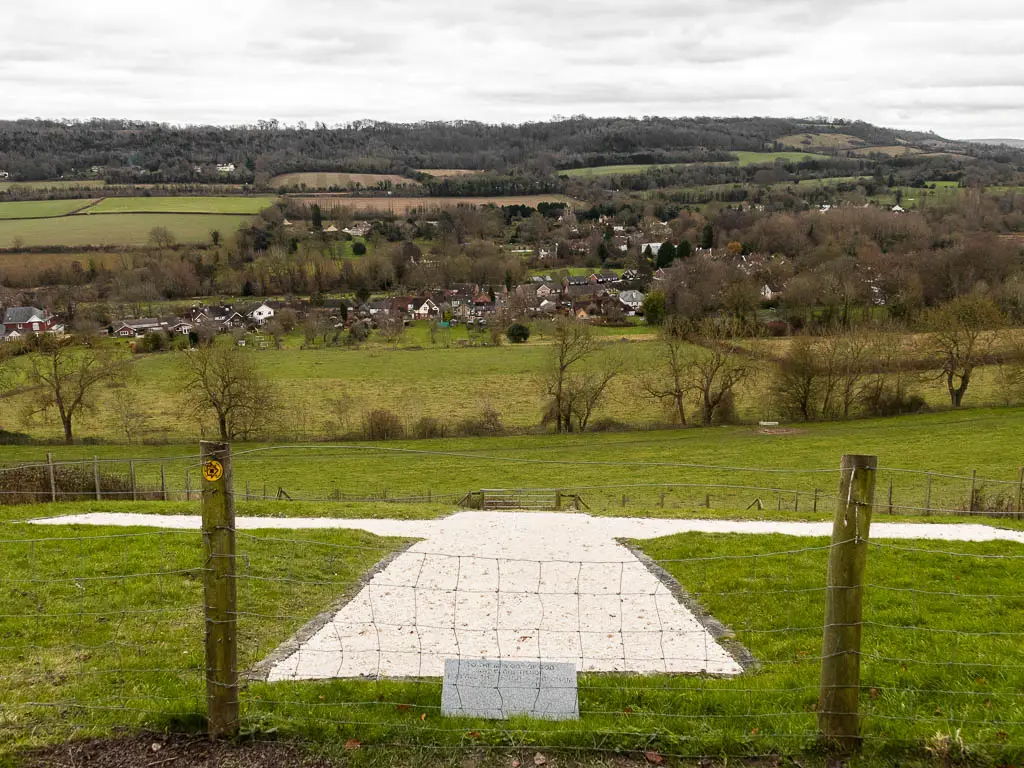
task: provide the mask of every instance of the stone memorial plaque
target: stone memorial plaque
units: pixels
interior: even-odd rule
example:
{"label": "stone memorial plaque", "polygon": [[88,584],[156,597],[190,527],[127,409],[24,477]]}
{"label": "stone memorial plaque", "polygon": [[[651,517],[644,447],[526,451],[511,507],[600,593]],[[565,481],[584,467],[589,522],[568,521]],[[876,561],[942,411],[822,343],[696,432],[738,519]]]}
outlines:
{"label": "stone memorial plaque", "polygon": [[494,660],[473,660],[445,659],[441,707],[443,716],[464,716],[501,719],[514,715],[526,715],[536,719],[563,720],[579,718],[578,692],[576,669],[574,663]]}

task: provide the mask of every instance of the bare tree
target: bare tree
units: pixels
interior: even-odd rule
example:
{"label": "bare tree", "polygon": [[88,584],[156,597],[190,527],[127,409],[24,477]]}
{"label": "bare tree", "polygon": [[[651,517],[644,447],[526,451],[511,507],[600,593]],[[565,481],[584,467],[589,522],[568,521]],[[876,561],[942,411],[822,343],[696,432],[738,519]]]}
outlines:
{"label": "bare tree", "polygon": [[571,372],[597,350],[597,342],[590,327],[570,317],[560,317],[554,322],[552,352],[545,384],[547,394],[551,397],[550,411],[555,419],[557,432],[569,432],[573,430],[572,386],[568,386]]}
{"label": "bare tree", "polygon": [[593,413],[606,393],[607,388],[619,372],[619,365],[611,364],[602,370],[579,374],[571,375],[566,379],[564,390],[565,398],[565,404],[568,409],[568,416],[574,419],[579,432],[585,431]]}
{"label": "bare tree", "polygon": [[149,428],[151,421],[149,414],[143,409],[137,393],[130,382],[126,382],[112,391],[111,406],[112,421],[121,432],[123,432],[129,445],[135,443]]}
{"label": "bare tree", "polygon": [[379,314],[376,320],[377,326],[382,337],[389,343],[396,347],[404,335],[406,329],[404,318],[396,312],[388,312]]}
{"label": "bare tree", "polygon": [[84,345],[76,345],[72,338],[43,335],[38,354],[33,357],[29,374],[29,383],[33,387],[28,416],[56,410],[60,418],[66,443],[73,444],[73,424],[79,413],[95,409],[94,395],[100,384],[110,381],[122,374],[126,362],[103,350]]}
{"label": "bare tree", "polygon": [[647,394],[656,400],[669,402],[674,415],[682,426],[686,426],[685,402],[688,390],[687,374],[691,358],[686,337],[690,326],[676,315],[668,318],[662,327],[659,336],[658,360],[660,370],[642,379],[642,385]]}
{"label": "bare tree", "polygon": [[725,404],[731,401],[735,388],[753,371],[753,365],[748,357],[739,353],[729,342],[737,325],[733,323],[727,323],[710,318],[706,318],[698,324],[692,340],[702,347],[699,354],[694,357],[688,367],[687,375],[688,389],[697,395],[701,411],[701,418],[703,426],[710,426]]}
{"label": "bare tree", "polygon": [[774,392],[781,411],[787,418],[796,418],[807,421],[817,418],[822,384],[822,376],[816,358],[814,347],[810,339],[805,336],[798,336],[792,340],[789,348],[780,361],[774,384]]}
{"label": "bare tree", "polygon": [[220,438],[225,441],[250,436],[270,419],[277,407],[277,396],[272,386],[257,370],[252,355],[234,346],[217,344],[182,353],[182,392],[186,402],[196,416],[201,418],[205,414],[213,415],[217,421]]}
{"label": "bare tree", "polygon": [[967,295],[958,297],[929,311],[926,317],[926,324],[930,331],[929,344],[942,372],[953,407],[960,407],[975,368],[987,358],[999,336],[999,332],[1005,321],[1003,314],[990,298],[974,295]]}

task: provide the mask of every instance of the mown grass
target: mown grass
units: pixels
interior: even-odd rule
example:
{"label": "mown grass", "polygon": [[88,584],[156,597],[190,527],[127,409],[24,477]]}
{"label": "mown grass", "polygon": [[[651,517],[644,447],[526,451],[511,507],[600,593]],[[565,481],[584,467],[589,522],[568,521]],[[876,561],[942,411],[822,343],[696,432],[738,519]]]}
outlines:
{"label": "mown grass", "polygon": [[106,185],[104,180],[54,180],[50,181],[0,181],[0,192],[8,192],[19,188],[36,189],[101,189]]}
{"label": "mown grass", "polygon": [[45,218],[63,216],[67,215],[90,204],[90,199],[70,199],[68,200],[48,200],[32,201],[0,202],[0,220]]}
{"label": "mown grass", "polygon": [[[977,410],[839,423],[814,424],[783,434],[764,434],[751,426],[647,432],[586,434],[278,446],[235,444],[235,488],[239,497],[276,496],[282,487],[294,500],[319,500],[325,512],[357,499],[427,497],[452,508],[465,493],[483,488],[559,488],[576,491],[595,513],[704,516],[732,511],[755,517],[786,511],[794,519],[826,519],[833,509],[840,457],[847,452],[879,455],[878,501],[881,515],[888,515],[888,486],[892,481],[893,514],[922,515],[926,500],[934,512],[931,520],[946,521],[944,510],[962,511],[969,506],[972,470],[977,469],[976,493],[981,507],[1016,508],[1020,459],[1017,447],[1024,422],[1024,409]],[[3,449],[4,464],[41,463],[49,450],[57,461],[134,458],[139,489],[159,489],[162,464],[172,496],[183,499],[187,475],[193,492],[198,488],[198,444],[182,446],[13,446]],[[125,461],[101,465],[101,471],[127,478],[130,466]]]}
{"label": "mown grass", "polygon": [[[248,682],[242,689],[242,732],[266,738],[300,739],[323,745],[347,742],[468,750],[497,746],[539,746],[575,750],[652,751],[684,755],[815,755],[816,704],[827,553],[824,539],[694,534],[636,543],[658,562],[758,660],[755,668],[734,679],[681,676],[580,675],[580,721],[555,723],[514,719],[502,722],[440,718],[440,681],[333,680],[291,683]],[[4,557],[0,563],[5,595],[0,646],[0,756],[31,745],[134,728],[200,731],[204,710],[201,598],[201,547],[199,533],[106,528],[41,528],[10,523],[3,525]],[[956,747],[957,730],[973,759],[1010,762],[1020,759],[1024,733],[1019,691],[1024,687],[1019,547],[1007,544],[912,542],[910,549],[870,548],[865,616],[862,710],[867,761],[926,758],[941,733]],[[404,543],[352,531],[278,532],[268,535],[256,531],[239,538],[240,661],[247,669],[320,611],[354,592],[361,574]]]}
{"label": "mown grass", "polygon": [[224,234],[230,233],[249,220],[250,216],[207,214],[152,214],[111,214],[100,216],[75,215],[51,219],[13,220],[0,221],[0,248],[12,248],[18,240],[26,247],[47,246],[63,246],[67,247],[90,246],[146,245],[152,228],[164,227],[170,230],[179,243],[198,243],[208,240],[211,230],[218,230]]}
{"label": "mown grass", "polygon": [[139,213],[198,213],[221,214],[255,214],[274,204],[277,198],[270,196],[226,196],[222,197],[210,196],[185,196],[181,197],[109,197],[84,212],[89,215],[96,214]]}
{"label": "mown grass", "polygon": [[660,164],[624,164],[566,169],[558,171],[558,175],[581,178],[587,178],[610,175],[641,174],[653,169],[678,167],[681,163],[664,163]]}

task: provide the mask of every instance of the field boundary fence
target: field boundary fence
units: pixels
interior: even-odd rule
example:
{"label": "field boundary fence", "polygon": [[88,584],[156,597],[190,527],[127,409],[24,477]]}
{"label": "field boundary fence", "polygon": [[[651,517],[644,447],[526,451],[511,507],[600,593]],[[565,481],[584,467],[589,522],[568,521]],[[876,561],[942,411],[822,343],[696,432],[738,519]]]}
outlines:
{"label": "field boundary fence", "polygon": [[[247,453],[204,441],[199,453],[178,459],[196,476],[202,520],[173,527],[70,533],[27,523],[0,543],[8,554],[0,585],[10,598],[0,617],[0,743],[52,728],[88,736],[115,727],[205,728],[211,737],[276,734],[273,738],[450,750],[489,747],[652,753],[663,756],[792,754],[825,747],[838,753],[902,750],[954,762],[976,755],[1003,761],[1024,754],[1024,719],[1017,704],[1024,682],[1024,606],[1016,593],[1024,558],[1009,542],[872,539],[871,523],[888,510],[888,486],[875,456],[846,456],[830,474],[836,489],[811,493],[832,512],[832,538],[724,537],[719,533],[672,535],[671,518],[566,517],[568,528],[546,532],[547,516],[516,515],[514,527],[480,527],[472,513],[451,518],[344,521],[344,526],[292,528],[276,517],[271,531],[236,517],[238,470]],[[502,719],[503,710],[451,717],[442,694],[445,659],[573,663],[577,683],[563,694],[577,696],[580,721]],[[518,498],[490,488],[498,500],[556,502],[557,488]],[[942,480],[984,482],[977,476],[930,473],[933,492]],[[540,681],[516,689],[539,701]],[[712,483],[703,493],[719,493],[729,483]]]}
{"label": "field boundary fence", "polygon": [[[781,468],[720,467],[667,461],[633,462],[567,460],[461,452],[373,447],[354,445],[269,446],[240,451],[237,455],[244,463],[234,491],[236,499],[244,502],[293,501],[323,503],[445,504],[452,507],[481,508],[490,503],[508,509],[520,501],[519,507],[566,508],[608,513],[620,508],[631,513],[667,509],[754,511],[825,514],[834,502],[827,486],[836,469],[805,470]],[[0,466],[0,505],[76,501],[199,501],[201,491],[199,454],[156,457],[59,459],[53,450],[36,460]],[[1024,517],[1024,465],[1011,478],[986,476],[975,469],[965,474],[879,466],[878,514],[924,516]],[[435,459],[439,462],[487,462],[500,476],[503,468],[515,483],[474,489],[453,487],[448,476],[437,472],[440,487],[432,488],[430,481],[411,482],[402,476],[402,459],[421,461]],[[674,474],[675,478],[651,482],[609,478],[601,482],[584,481],[581,472],[609,468],[635,467]],[[344,459],[357,454],[394,481],[373,482],[371,473],[346,471]],[[299,457],[317,470],[303,477],[281,469],[272,457]]]}

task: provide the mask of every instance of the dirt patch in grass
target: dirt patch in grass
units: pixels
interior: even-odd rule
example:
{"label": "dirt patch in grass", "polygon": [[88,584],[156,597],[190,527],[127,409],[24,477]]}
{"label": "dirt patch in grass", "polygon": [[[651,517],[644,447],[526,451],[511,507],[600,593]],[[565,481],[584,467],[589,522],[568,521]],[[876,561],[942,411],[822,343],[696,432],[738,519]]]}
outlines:
{"label": "dirt patch in grass", "polygon": [[273,742],[212,742],[202,735],[171,735],[151,733],[143,733],[128,737],[77,741],[26,753],[19,764],[25,768],[130,768],[165,766],[169,768],[324,768],[340,764],[312,754],[293,744]]}
{"label": "dirt patch in grass", "polygon": [[[144,733],[129,737],[85,740],[33,751],[23,754],[20,768],[185,768],[338,768],[364,764],[424,768],[483,768],[487,766],[547,766],[551,768],[647,768],[658,765],[715,768],[731,764],[753,768],[773,768],[792,763],[779,755],[722,762],[708,758],[682,761],[653,752],[642,754],[617,754],[604,751],[592,754],[581,754],[526,750],[428,750],[385,748],[366,748],[354,743],[331,746],[331,756],[316,754],[307,747],[282,741],[211,742],[203,735],[174,735]],[[809,765],[825,766],[826,760],[814,760]],[[839,764],[828,761],[829,768]]]}

